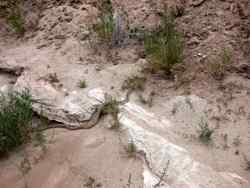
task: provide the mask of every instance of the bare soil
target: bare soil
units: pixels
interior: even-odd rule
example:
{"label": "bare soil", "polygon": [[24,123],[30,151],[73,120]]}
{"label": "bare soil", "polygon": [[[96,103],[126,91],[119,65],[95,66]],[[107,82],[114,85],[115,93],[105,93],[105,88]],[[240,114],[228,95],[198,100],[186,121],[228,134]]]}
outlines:
{"label": "bare soil", "polygon": [[[170,1],[166,3],[177,10],[183,8],[185,12],[177,17],[178,28],[183,34],[185,42],[185,54],[184,63],[177,70],[175,79],[169,80],[159,73],[145,73],[147,78],[145,93],[154,92],[153,104],[151,108],[141,102],[135,95],[134,100],[150,111],[161,116],[167,116],[163,102],[179,95],[196,95],[207,100],[209,104],[207,114],[209,118],[209,126],[214,129],[210,145],[204,145],[197,137],[197,130],[185,124],[179,124],[174,128],[174,132],[179,135],[179,139],[175,140],[177,144],[187,149],[194,159],[219,171],[225,171],[237,173],[250,182],[250,80],[249,56],[250,48],[250,2],[246,0],[186,0]],[[94,51],[86,40],[80,41],[82,33],[79,26],[87,27],[96,22],[99,10],[96,5],[98,1],[81,0],[77,1],[44,1],[42,8],[39,1],[23,8],[26,20],[27,30],[23,37],[16,36],[6,23],[4,18],[0,18],[0,65],[7,64],[21,66],[31,70],[42,76],[48,73],[56,73],[59,79],[68,90],[80,90],[76,83],[90,72],[94,77],[86,82],[92,89],[102,84],[95,81],[95,74],[90,70],[97,69],[96,74],[114,66],[121,71],[121,75],[133,72],[124,68],[127,64],[146,65],[141,44],[132,42],[115,49],[108,51],[104,46]],[[120,142],[119,134],[104,128],[105,122],[101,121],[97,127],[87,131],[68,132],[55,130],[47,132],[46,136],[50,141],[45,152],[30,145],[24,146],[18,151],[14,151],[8,159],[0,161],[0,187],[14,188],[19,187],[42,187],[46,188],[67,187],[105,187],[114,188],[127,187],[130,175],[133,183],[132,187],[142,187],[142,162],[134,158],[129,158],[125,155],[123,146]],[[153,11],[161,9],[163,1],[159,0],[152,4],[148,1],[113,0],[114,8],[121,8],[128,13],[127,22],[131,25],[137,27],[143,25],[148,28],[153,27],[159,22],[159,16]],[[211,63],[221,61],[220,54],[223,49],[228,49],[232,56],[230,64],[226,67],[223,78],[218,79],[213,76],[209,67]],[[8,73],[0,72],[0,86],[14,83],[17,77]],[[27,154],[30,159],[32,168],[28,173],[23,175],[18,167]],[[110,85],[110,90],[119,93],[123,77],[118,75]],[[104,83],[107,79],[104,74],[100,73]],[[242,68],[243,64],[247,68]]]}

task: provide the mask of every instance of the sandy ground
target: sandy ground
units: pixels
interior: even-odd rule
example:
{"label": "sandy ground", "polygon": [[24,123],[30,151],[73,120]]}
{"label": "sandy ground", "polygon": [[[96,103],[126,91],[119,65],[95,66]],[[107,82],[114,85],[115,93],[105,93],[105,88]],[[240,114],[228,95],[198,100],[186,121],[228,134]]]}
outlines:
{"label": "sandy ground", "polygon": [[[177,20],[186,40],[185,61],[186,67],[178,81],[168,80],[157,74],[155,75],[147,74],[146,88],[145,92],[154,91],[153,105],[151,108],[141,103],[138,97],[134,95],[134,101],[151,111],[159,115],[165,116],[171,119],[171,114],[165,110],[164,101],[179,95],[196,95],[207,100],[209,104],[207,114],[209,118],[209,126],[213,128],[212,142],[209,146],[202,144],[197,137],[197,130],[184,123],[176,122],[176,127],[172,130],[179,136],[175,143],[187,149],[194,159],[210,166],[219,171],[225,171],[237,173],[250,182],[249,162],[250,158],[250,80],[232,71],[227,71],[225,79],[219,81],[212,78],[207,69],[207,65],[222,48],[226,46],[233,51],[233,66],[237,66],[243,63],[249,63],[248,54],[243,49],[247,44],[246,39],[242,33],[242,22],[247,22],[245,18],[241,20],[236,1],[229,2],[219,1],[216,5],[215,1],[208,1],[198,7],[188,6],[185,14]],[[0,187],[38,187],[50,188],[63,187],[102,187],[115,188],[126,187],[131,175],[134,188],[142,187],[142,164],[140,160],[133,158],[128,158],[125,154],[117,132],[111,131],[104,128],[105,122],[100,122],[99,126],[87,131],[68,132],[64,131],[51,131],[46,134],[49,141],[45,154],[41,150],[30,145],[12,153],[10,158],[0,162]],[[58,22],[57,18],[61,16],[64,7],[57,6],[53,9],[47,9],[41,20],[37,31],[29,33],[22,39],[17,39],[12,36],[5,35],[6,31],[1,29],[0,42],[0,63],[6,62],[20,66],[24,66],[42,76],[48,73],[56,73],[59,79],[68,90],[81,90],[76,86],[79,80],[86,77],[90,78],[87,82],[91,88],[104,85],[106,74],[100,71],[114,66],[121,71],[121,76],[114,77],[110,86],[116,94],[120,92],[119,88],[123,78],[130,70],[126,70],[126,64],[140,64],[139,46],[133,44],[112,51],[116,58],[107,58],[105,49],[100,54],[92,51],[85,45],[80,45],[79,40],[72,37],[78,31],[71,25],[58,24],[55,28],[53,22]],[[73,21],[73,26],[77,25],[79,20],[83,23],[90,21],[96,17],[96,11],[93,7],[84,5],[83,12],[78,9],[66,8],[68,12],[80,13]],[[134,5],[130,3],[126,4],[122,3],[126,10],[133,12],[128,19],[133,20],[133,14],[140,15],[134,22],[135,25],[145,22],[154,18],[145,16],[145,11],[140,11],[144,2],[140,1]],[[30,171],[23,175],[19,167],[27,154],[32,162]],[[0,86],[14,82],[16,77],[12,75],[0,72]],[[100,83],[96,82],[94,70],[104,78]],[[247,4],[243,13],[247,15],[248,5],[246,1],[240,1]],[[64,39],[58,39],[59,34],[64,35]]]}
{"label": "sandy ground", "polygon": [[[1,179],[0,186],[5,187],[13,188],[20,187],[42,187],[46,188],[67,187],[110,187],[114,188],[119,187],[126,187],[131,180],[131,187],[142,187],[142,165],[140,161],[133,157],[128,157],[116,132],[114,132],[98,127],[97,127],[87,131],[78,131],[74,132],[62,131],[51,131],[46,133],[49,142],[45,151],[38,147],[28,146],[15,153],[7,160],[1,161],[1,171],[0,175]],[[25,170],[27,166],[31,168],[26,175]],[[29,163],[22,162],[28,157]],[[24,164],[21,169],[20,164]]]}

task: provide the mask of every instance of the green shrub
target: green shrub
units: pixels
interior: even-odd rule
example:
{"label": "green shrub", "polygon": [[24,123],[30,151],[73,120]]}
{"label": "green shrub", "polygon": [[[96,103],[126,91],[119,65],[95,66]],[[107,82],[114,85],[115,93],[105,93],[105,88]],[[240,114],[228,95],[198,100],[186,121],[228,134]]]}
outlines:
{"label": "green shrub", "polygon": [[113,15],[111,14],[106,14],[108,15],[104,15],[100,18],[100,22],[97,23],[94,27],[94,29],[97,34],[99,39],[103,42],[110,42],[112,39],[112,37],[114,29],[114,24]]}
{"label": "green shrub", "polygon": [[146,32],[144,38],[144,44],[146,56],[150,61],[153,66],[154,70],[162,70],[167,74],[171,74],[171,73],[173,66],[183,61],[183,42],[181,34],[176,30],[174,17],[170,14],[169,13],[165,13],[162,17],[162,22],[160,26],[155,30],[150,32]]}
{"label": "green shrub", "polygon": [[2,94],[0,98],[0,154],[4,154],[28,141],[31,137],[31,121],[33,116],[32,105],[32,99],[27,89],[22,92],[13,92],[6,95]]}
{"label": "green shrub", "polygon": [[24,26],[24,22],[23,18],[21,14],[17,12],[18,13],[12,13],[8,18],[8,22],[9,24],[13,29],[16,33],[20,34],[24,34],[25,30]]}
{"label": "green shrub", "polygon": [[111,115],[111,116],[113,119],[112,127],[111,128],[115,129],[119,128],[120,123],[119,125],[118,115],[120,111],[119,107],[119,103],[116,99],[111,97],[112,96],[105,96],[110,98],[107,98],[108,101],[104,106],[102,110],[102,114],[105,115]]}
{"label": "green shrub", "polygon": [[82,89],[86,88],[87,86],[87,84],[85,80],[79,80],[77,84],[78,87]]}
{"label": "green shrub", "polygon": [[224,78],[226,74],[227,68],[232,62],[232,55],[230,51],[227,49],[225,47],[219,55],[219,58],[214,59],[213,62],[209,62],[209,64],[208,69],[210,74],[214,79],[219,81],[224,79]]}
{"label": "green shrub", "polygon": [[200,127],[199,133],[199,137],[200,141],[206,144],[211,143],[209,142],[213,139],[211,138],[213,133],[214,133],[214,130],[209,128],[208,124],[202,121],[199,125]]}
{"label": "green shrub", "polygon": [[94,30],[97,34],[99,39],[103,42],[107,42],[107,43],[112,41],[113,32],[115,27],[115,24],[113,16],[113,11],[112,4],[110,0],[104,0],[100,6],[101,12],[100,18],[99,22],[95,25],[94,26]]}
{"label": "green shrub", "polygon": [[225,65],[227,65],[232,63],[232,54],[230,50],[226,48],[223,48],[222,53],[221,51],[221,55],[222,63]]}
{"label": "green shrub", "polygon": [[11,27],[14,31],[15,32],[19,34],[23,34],[25,31],[24,24],[24,20],[22,14],[21,15],[20,4],[24,1],[20,0],[1,0],[0,5],[0,16],[6,18],[7,22]]}
{"label": "green shrub", "polygon": [[145,77],[133,76],[128,78],[123,82],[122,87],[122,89],[125,90],[132,90],[132,91],[136,90],[140,90],[140,91],[144,90],[145,86],[146,79]]}

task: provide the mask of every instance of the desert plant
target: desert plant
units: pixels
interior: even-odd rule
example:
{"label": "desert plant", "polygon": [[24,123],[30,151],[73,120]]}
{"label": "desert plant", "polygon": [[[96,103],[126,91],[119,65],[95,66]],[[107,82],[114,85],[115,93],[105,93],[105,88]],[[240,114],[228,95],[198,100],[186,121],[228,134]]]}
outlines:
{"label": "desert plant", "polygon": [[101,9],[101,13],[99,22],[95,25],[94,26],[94,30],[97,34],[99,39],[103,42],[107,42],[105,43],[111,42],[114,29],[115,25],[113,15],[113,11],[112,4],[110,0],[106,0],[102,2],[100,9]]}
{"label": "desert plant", "polygon": [[21,34],[23,34],[25,31],[24,25],[24,21],[22,16],[18,10],[17,12],[13,13],[12,12],[10,16],[8,16],[7,20],[9,24],[13,29],[16,33]]}
{"label": "desert plant", "polygon": [[115,99],[111,97],[110,98],[107,103],[105,103],[103,108],[102,110],[102,114],[105,115],[111,115],[114,121],[114,125],[113,123],[112,128],[119,128],[119,124],[118,115],[120,111],[119,108],[119,102]]}
{"label": "desert plant", "polygon": [[183,42],[181,34],[176,30],[174,17],[169,12],[168,14],[166,10],[162,17],[162,22],[160,26],[155,30],[150,32],[145,32],[144,39],[144,44],[146,56],[150,61],[153,66],[153,69],[157,71],[158,70],[162,70],[168,75],[172,73],[172,70],[173,66],[183,61]]}
{"label": "desert plant", "polygon": [[109,114],[114,115],[119,113],[119,103],[116,99],[112,98],[111,99],[111,100],[104,105],[103,110],[103,114]]}
{"label": "desert plant", "polygon": [[224,48],[220,54],[219,53],[219,58],[216,58],[216,59],[209,63],[209,67],[208,68],[211,75],[215,80],[222,80],[225,76],[227,68],[227,66],[231,64],[232,62],[232,56],[229,50],[225,48]]}
{"label": "desert plant", "polygon": [[232,56],[231,51],[226,48],[223,48],[223,49],[220,56],[221,56],[222,63],[225,65],[227,65],[231,63],[232,63]]}
{"label": "desert plant", "polygon": [[78,87],[83,89],[84,88],[88,87],[87,86],[86,81],[84,80],[79,80],[77,84]]}
{"label": "desert plant", "polygon": [[32,100],[28,90],[25,90],[21,92],[11,92],[6,95],[2,94],[0,98],[0,153],[5,154],[12,149],[28,141],[31,137],[31,121],[33,116],[32,105]]}
{"label": "desert plant", "polygon": [[136,146],[133,140],[129,140],[126,146],[125,145],[125,150],[127,154],[128,157],[134,157],[136,154]]}
{"label": "desert plant", "polygon": [[94,26],[94,30],[97,34],[99,39],[103,42],[111,42],[114,29],[114,22],[113,15],[111,14],[106,14],[108,15],[103,15],[100,19],[100,21]]}
{"label": "desert plant", "polygon": [[241,144],[241,141],[240,136],[238,136],[234,138],[233,141],[233,145],[237,147]]}
{"label": "desert plant", "polygon": [[128,78],[123,82],[122,87],[123,90],[132,90],[132,91],[136,90],[140,90],[140,91],[144,90],[146,79],[145,77],[136,76],[132,76]]}
{"label": "desert plant", "polygon": [[7,22],[15,32],[19,34],[23,34],[25,31],[24,25],[24,21],[23,17],[21,13],[20,5],[22,2],[22,0],[2,0],[0,3],[0,15],[6,18]]}
{"label": "desert plant", "polygon": [[209,64],[209,71],[212,77],[216,80],[222,80],[225,76],[225,71],[226,73],[225,66],[225,65],[219,62],[213,62]]}
{"label": "desert plant", "polygon": [[211,139],[212,141],[211,137],[214,132],[214,130],[210,129],[207,123],[202,121],[199,125],[200,128],[199,133],[199,138],[201,141],[202,142],[206,144],[210,143]]}

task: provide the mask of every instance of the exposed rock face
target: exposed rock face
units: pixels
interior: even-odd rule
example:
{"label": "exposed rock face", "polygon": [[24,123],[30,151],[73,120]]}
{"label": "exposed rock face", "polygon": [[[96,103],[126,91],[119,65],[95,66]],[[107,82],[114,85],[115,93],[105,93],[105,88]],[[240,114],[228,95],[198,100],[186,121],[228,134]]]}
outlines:
{"label": "exposed rock face", "polygon": [[47,81],[42,79],[36,80],[30,75],[26,72],[19,78],[15,86],[15,90],[21,90],[25,88],[28,88],[34,100],[38,102],[33,105],[35,111],[51,120],[54,120],[63,123],[67,125],[76,126],[80,126],[79,123],[86,120],[89,120],[92,115],[95,111],[94,105],[101,103],[93,99],[88,98],[86,94],[82,93],[72,92],[66,93],[68,92],[60,90],[55,87]]}
{"label": "exposed rock face", "polygon": [[[129,103],[124,106],[120,121],[126,131],[128,131],[130,138],[134,143],[138,151],[143,153],[145,158],[145,165],[146,165],[144,174],[145,188],[152,188],[159,182],[160,176],[164,185],[161,187],[178,188],[182,187],[189,188],[197,187],[198,188],[204,187],[215,188],[219,187],[224,188],[232,188],[241,187],[241,183],[245,181],[245,180],[235,174],[224,172],[217,172],[211,168],[194,160],[187,151],[183,148],[170,142],[168,139],[173,137],[173,133],[170,132],[171,126],[177,126],[169,122],[160,120],[155,116],[145,111],[140,107]],[[183,116],[179,116],[178,120],[189,118],[183,114],[186,114],[185,109],[180,109]],[[162,136],[151,130],[153,126],[155,131],[159,130],[166,133]],[[201,118],[204,114],[199,117],[195,113],[191,116],[197,120],[201,121]],[[197,104],[203,103],[202,99],[197,100],[195,96],[193,101],[199,102]],[[184,123],[192,123],[191,118]],[[167,176],[161,177],[165,170],[166,172]],[[182,102],[185,103],[185,99],[183,98]],[[176,99],[180,102],[182,100]],[[195,106],[196,104],[191,103]]]}
{"label": "exposed rock face", "polygon": [[[240,188],[240,186],[245,180],[235,174],[224,172],[217,172],[211,168],[194,160],[185,149],[168,141],[176,136],[171,131],[171,127],[175,126],[174,121],[170,121],[164,117],[160,118],[133,103],[130,102],[121,107],[120,117],[119,120],[124,130],[128,135],[130,140],[135,144],[137,152],[144,158],[144,164],[145,168],[144,175],[144,188],[152,188],[158,182],[167,165],[167,176],[162,177],[163,187],[178,188],[182,187],[189,188],[200,188],[204,187],[219,188]],[[88,95],[84,95],[71,93],[66,97],[62,92],[56,90],[48,83],[43,80],[29,80],[27,75],[23,74],[19,79],[15,87],[19,89],[29,85],[32,96],[39,96],[44,102],[50,104],[44,110],[44,115],[51,119],[67,124],[76,125],[75,122],[89,119],[92,113],[93,104],[104,101],[104,92],[100,89],[95,89],[88,92]],[[204,100],[194,96],[189,96],[187,101],[187,97],[178,97],[166,103],[171,109],[174,105],[172,104],[178,104],[177,111],[178,115],[174,117],[179,121],[185,120],[185,123],[195,126],[201,121],[206,121],[205,117],[206,103]],[[40,105],[35,105],[33,110],[38,111],[42,109]],[[76,117],[78,121],[72,121],[72,116]]]}

